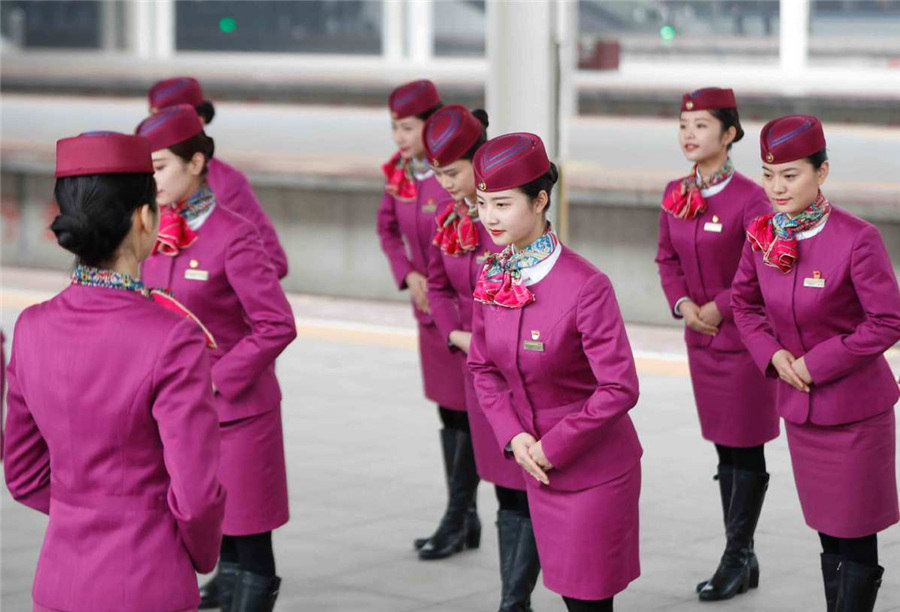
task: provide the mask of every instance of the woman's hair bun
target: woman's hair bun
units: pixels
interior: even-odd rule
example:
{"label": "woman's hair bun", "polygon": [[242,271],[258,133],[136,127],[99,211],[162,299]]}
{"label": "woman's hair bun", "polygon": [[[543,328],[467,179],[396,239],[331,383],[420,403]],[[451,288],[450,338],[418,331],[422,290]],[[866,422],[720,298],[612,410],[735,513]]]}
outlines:
{"label": "woman's hair bun", "polygon": [[488,128],[489,124],[488,114],[486,110],[478,108],[480,109],[475,109],[471,111],[473,116],[474,116],[483,124],[484,128]]}
{"label": "woman's hair bun", "polygon": [[88,220],[82,212],[75,215],[65,214],[58,215],[51,224],[51,229],[56,236],[59,245],[82,259],[89,259],[90,251],[96,247],[97,238]]}
{"label": "woman's hair bun", "polygon": [[551,162],[549,170],[547,171],[547,175],[554,185],[555,185],[559,178],[559,172],[558,168],[555,163]]}

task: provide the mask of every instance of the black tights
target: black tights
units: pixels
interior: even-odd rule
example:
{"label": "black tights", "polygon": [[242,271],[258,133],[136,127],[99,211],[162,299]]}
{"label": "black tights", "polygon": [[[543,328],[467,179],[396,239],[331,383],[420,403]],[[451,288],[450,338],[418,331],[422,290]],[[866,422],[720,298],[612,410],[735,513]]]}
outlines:
{"label": "black tights", "polygon": [[510,511],[526,518],[530,518],[530,514],[526,492],[495,485],[495,492],[498,502],[500,510]]}
{"label": "black tights", "polygon": [[563,596],[568,612],[613,612],[613,597],[602,600],[580,600]]}
{"label": "black tights", "polygon": [[738,469],[755,472],[762,473],[766,472],[766,464],[764,450],[764,445],[746,448],[736,447],[730,447],[717,444],[715,445],[719,458],[719,465],[723,467],[731,467]]}
{"label": "black tights", "polygon": [[470,432],[468,416],[466,411],[453,410],[438,405],[440,418],[444,427],[448,429],[451,429],[468,433]]}
{"label": "black tights", "polygon": [[243,536],[223,536],[220,559],[224,562],[237,563],[241,569],[263,576],[275,576],[275,563],[272,545],[271,531],[263,533]]}
{"label": "black tights", "polygon": [[819,532],[819,535],[824,553],[839,555],[850,561],[873,568],[878,565],[878,557],[877,534],[856,538],[838,538]]}

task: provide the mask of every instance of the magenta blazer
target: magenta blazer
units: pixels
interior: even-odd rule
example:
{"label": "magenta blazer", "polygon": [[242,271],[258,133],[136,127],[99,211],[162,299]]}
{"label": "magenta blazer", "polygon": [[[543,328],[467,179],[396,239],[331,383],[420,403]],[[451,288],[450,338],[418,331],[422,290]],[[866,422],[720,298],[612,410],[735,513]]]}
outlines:
{"label": "magenta blazer", "polygon": [[451,332],[455,330],[472,331],[472,325],[474,300],[473,295],[476,283],[484,266],[485,254],[499,252],[503,248],[496,245],[480,221],[475,223],[479,237],[479,244],[475,251],[454,256],[442,253],[438,247],[432,244],[430,250],[428,268],[428,295],[433,319],[442,337],[448,339]]}
{"label": "magenta blazer", "polygon": [[[417,200],[400,199],[385,192],[377,214],[377,229],[382,249],[387,257],[397,287],[402,290],[406,288],[405,278],[412,270],[427,276],[429,253],[436,230],[435,218],[451,199],[449,195],[440,185],[433,175],[422,181],[417,181]],[[430,325],[433,321],[431,317],[414,309],[415,316],[420,323]]]}
{"label": "magenta blazer", "polygon": [[[771,206],[763,188],[736,171],[727,186],[720,192],[706,198],[707,210],[692,220],[678,219],[663,210],[660,214],[658,245],[656,260],[663,289],[673,316],[676,302],[684,296],[701,305],[714,300],[723,317],[718,334],[713,338],[685,327],[685,341],[690,346],[716,349],[725,352],[745,351],[744,345],[734,322],[731,306],[731,285],[740,261],[743,245],[746,241],[745,231],[750,222],[758,216],[771,212]],[[666,195],[679,186],[680,181],[671,181],[666,188]]]}
{"label": "magenta blazer", "polygon": [[203,225],[197,230],[198,238],[194,244],[173,257],[158,254],[146,259],[141,268],[142,279],[147,286],[169,290],[202,321],[215,337],[218,347],[211,352],[212,379],[217,390],[216,401],[220,422],[226,422],[271,411],[280,405],[281,394],[275,373],[275,359],[297,335],[293,313],[257,233],[249,222],[218,204]]}
{"label": "magenta blazer", "polygon": [[472,339],[468,362],[480,403],[503,449],[517,433],[528,432],[541,442],[545,453],[555,468],[549,472],[550,489],[574,491],[596,486],[624,474],[639,462],[642,450],[628,411],[635,406],[640,391],[632,353],[610,279],[580,256],[565,247],[548,276],[530,287],[537,301],[519,310],[476,303]]}
{"label": "magenta blazer", "polygon": [[211,390],[208,348],[196,324],[164,309],[136,292],[72,285],[47,302],[26,309],[18,319],[8,374],[9,387],[4,466],[7,485],[14,499],[50,516],[34,579],[33,598],[37,605],[56,610],[93,612],[182,610],[199,605],[195,572],[211,572],[218,558],[225,496],[217,478],[219,463],[219,432]]}
{"label": "magenta blazer", "polygon": [[264,249],[267,253],[275,269],[279,279],[284,278],[288,273],[287,257],[271,221],[256,197],[245,175],[239,170],[215,157],[208,161],[206,180],[216,196],[217,201],[230,210],[245,218],[255,226],[262,240]]}
{"label": "magenta blazer", "polygon": [[777,397],[779,414],[787,421],[800,424],[808,422],[826,426],[859,421],[891,409],[898,400],[898,386],[883,353],[900,340],[900,292],[892,265],[878,230],[872,225],[838,208],[833,208],[821,234],[798,242],[798,259],[793,269],[787,274],[763,264],[761,255],[746,244],[734,285],[732,303],[738,328],[757,366],[769,376],[777,376],[770,363],[773,354],[784,347],[796,357],[804,356],[813,381],[810,394],[802,393],[779,379]]}

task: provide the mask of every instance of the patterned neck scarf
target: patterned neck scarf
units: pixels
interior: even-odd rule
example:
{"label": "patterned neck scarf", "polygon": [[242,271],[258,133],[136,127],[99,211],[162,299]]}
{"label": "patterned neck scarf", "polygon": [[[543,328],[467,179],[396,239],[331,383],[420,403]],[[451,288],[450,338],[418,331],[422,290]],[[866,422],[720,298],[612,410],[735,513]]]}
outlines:
{"label": "patterned neck scarf", "polygon": [[416,181],[412,178],[409,161],[404,159],[398,151],[387,163],[381,167],[385,177],[385,191],[389,194],[398,199],[407,200],[415,200],[417,195],[417,188]]}
{"label": "patterned neck scarf", "polygon": [[178,255],[180,251],[189,247],[196,241],[198,237],[195,231],[190,228],[188,222],[195,219],[208,212],[216,202],[215,197],[211,189],[205,183],[185,201],[174,206],[164,206],[161,212],[159,230],[156,243],[153,250],[153,254],[160,253],[167,256],[173,257]]}
{"label": "patterned neck scarf", "polygon": [[796,234],[813,228],[827,216],[832,206],[819,190],[815,202],[794,218],[790,218],[786,213],[779,212],[761,216],[753,220],[747,230],[747,237],[753,249],[762,252],[765,264],[787,273],[791,271],[797,259],[797,245]]}
{"label": "patterned neck scarf", "polygon": [[204,334],[209,348],[217,348],[216,342],[212,334],[190,310],[173,297],[171,293],[158,289],[149,289],[140,281],[128,274],[100,268],[78,264],[73,271],[71,282],[78,285],[114,289],[134,292],[154,301],[161,306],[195,322]]}
{"label": "patterned neck scarf", "polygon": [[667,194],[662,203],[663,209],[677,218],[685,220],[691,220],[706,210],[706,202],[702,195],[701,190],[708,189],[729,179],[734,173],[734,167],[729,157],[722,168],[713,173],[706,181],[699,180],[698,166],[695,164],[690,175],[681,179],[678,186]]}
{"label": "patterned neck scarf", "polygon": [[433,243],[440,248],[442,252],[448,255],[457,255],[461,253],[474,251],[478,247],[479,241],[478,231],[475,222],[477,218],[477,207],[464,199],[462,202],[450,202],[440,216],[436,218],[437,228]]}
{"label": "patterned neck scarf", "polygon": [[129,291],[140,293],[145,295],[147,291],[144,284],[127,273],[122,273],[111,270],[96,268],[96,267],[79,264],[75,267],[71,280],[72,284]]}
{"label": "patterned neck scarf", "polygon": [[512,245],[507,246],[501,253],[488,255],[474,292],[474,299],[479,302],[509,308],[521,308],[535,301],[535,296],[523,283],[521,271],[534,266],[548,258],[554,251],[559,243],[558,238],[549,223],[544,233],[533,243],[521,250]]}

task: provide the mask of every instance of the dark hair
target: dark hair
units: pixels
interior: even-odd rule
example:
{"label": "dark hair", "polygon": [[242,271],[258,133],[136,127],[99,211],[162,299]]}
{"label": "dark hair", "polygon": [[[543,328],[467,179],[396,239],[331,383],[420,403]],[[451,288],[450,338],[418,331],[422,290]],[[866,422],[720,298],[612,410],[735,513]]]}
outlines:
{"label": "dark hair", "polygon": [[559,176],[559,172],[557,166],[551,162],[550,167],[544,174],[530,182],[517,188],[532,200],[536,199],[541,191],[547,192],[548,202],[545,211],[550,208],[550,198],[553,187],[558,180]]}
{"label": "dark hair", "polygon": [[187,139],[168,147],[169,150],[186,162],[190,161],[195,153],[199,152],[203,154],[205,159],[202,173],[205,174],[209,160],[213,158],[214,154],[214,140],[201,131],[201,132]]}
{"label": "dark hair", "polygon": [[727,108],[723,109],[712,109],[708,111],[722,124],[722,133],[724,134],[730,127],[735,127],[736,131],[736,135],[733,141],[727,147],[730,151],[732,144],[740,141],[744,135],[744,131],[740,123],[739,115],[736,108]]}
{"label": "dark hair", "polygon": [[156,184],[152,174],[144,173],[102,174],[58,178],[55,185],[55,196],[60,212],[50,226],[61,246],[77,256],[79,263],[91,266],[98,266],[109,261],[113,256],[132,226],[131,218],[135,210],[147,203],[156,212]]}
{"label": "dark hair", "polygon": [[200,117],[202,118],[207,125],[211,123],[215,115],[215,109],[213,103],[208,100],[204,100],[194,107]]}
{"label": "dark hair", "polygon": [[809,161],[813,166],[816,170],[820,169],[824,162],[828,160],[827,151],[825,147],[805,159]]}
{"label": "dark hair", "polygon": [[443,107],[443,103],[439,102],[437,105],[427,110],[417,114],[414,116],[417,118],[424,121],[427,119],[441,108]]}
{"label": "dark hair", "polygon": [[483,129],[481,134],[477,140],[467,152],[459,158],[462,159],[472,161],[476,152],[487,140],[487,129],[489,125],[488,113],[482,109],[475,109],[470,112],[483,124]]}

